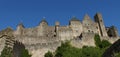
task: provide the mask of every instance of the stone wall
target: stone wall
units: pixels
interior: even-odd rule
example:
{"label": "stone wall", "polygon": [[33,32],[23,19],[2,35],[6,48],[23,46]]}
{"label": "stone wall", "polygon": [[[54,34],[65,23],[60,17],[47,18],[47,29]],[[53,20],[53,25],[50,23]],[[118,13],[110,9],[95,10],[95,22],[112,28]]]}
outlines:
{"label": "stone wall", "polygon": [[[34,55],[31,57],[43,57],[45,53],[49,50],[51,51],[55,51],[57,47],[61,45],[61,41],[63,41],[70,40],[72,45],[79,48],[83,47],[84,45],[87,46],[95,46],[94,41],[94,36],[95,34],[99,34],[102,40],[105,39],[111,42],[112,43],[116,41],[116,40],[120,38],[118,37],[108,37],[107,34],[108,29],[106,32],[105,26],[103,22],[102,16],[100,14],[96,14],[95,17],[95,21],[91,20],[91,18],[86,14],[82,22],[78,19],[74,17],[70,20],[69,25],[64,26],[60,26],[59,22],[57,22],[55,26],[49,26],[47,22],[48,21],[42,20],[38,26],[31,28],[25,28],[23,24],[19,24],[17,28],[18,29],[14,31],[13,34],[15,38],[15,40],[20,42],[24,44],[27,50],[28,49],[30,53],[30,54]],[[0,51],[2,51],[2,47],[3,48],[5,44],[4,43],[4,39],[0,39]],[[116,35],[118,34],[117,29],[114,29],[114,31],[116,34]],[[3,35],[2,31],[1,33],[0,31],[0,36]]]}
{"label": "stone wall", "polygon": [[[44,57],[44,55],[48,50],[53,51],[55,51],[58,46],[60,46],[61,42],[59,38],[55,37],[51,38],[47,37],[40,36],[42,37],[28,36],[16,36],[15,40],[16,40],[24,44],[27,50],[28,49],[30,53],[31,55],[32,53],[32,57],[36,57],[36,56],[40,57]],[[38,51],[39,51],[39,52],[38,53]],[[41,55],[40,56],[40,54],[41,54]]]}
{"label": "stone wall", "polygon": [[1,53],[1,52],[3,49],[5,45],[5,39],[4,38],[0,38],[0,55]]}

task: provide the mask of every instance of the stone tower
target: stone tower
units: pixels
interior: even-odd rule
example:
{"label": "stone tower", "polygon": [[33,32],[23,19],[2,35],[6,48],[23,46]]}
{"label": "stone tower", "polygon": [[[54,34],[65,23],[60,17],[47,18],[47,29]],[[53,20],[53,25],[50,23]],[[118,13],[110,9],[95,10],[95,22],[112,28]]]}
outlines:
{"label": "stone tower", "polygon": [[97,22],[99,26],[100,35],[103,36],[108,36],[105,28],[102,16],[100,13],[98,13],[94,16],[95,22]]}
{"label": "stone tower", "polygon": [[57,36],[59,32],[58,33],[58,29],[60,25],[60,24],[57,20],[55,24],[55,31]]}
{"label": "stone tower", "polygon": [[74,17],[70,20],[69,24],[71,28],[73,31],[73,36],[75,37],[80,36],[81,32],[82,34],[83,29],[82,28],[82,24],[78,18]]}
{"label": "stone tower", "polygon": [[38,36],[44,36],[45,34],[46,29],[48,26],[48,24],[46,20],[44,19],[46,18],[43,18],[38,27]]}
{"label": "stone tower", "polygon": [[18,25],[16,32],[17,35],[21,35],[25,32],[23,31],[24,29],[24,25],[21,23],[19,24]]}
{"label": "stone tower", "polygon": [[[87,13],[84,17],[84,18],[82,22],[84,31],[83,29],[84,34],[85,33],[94,33],[98,30],[95,29],[95,26],[96,28],[95,24],[89,16]],[[95,31],[95,32],[94,32],[94,31]]]}
{"label": "stone tower", "polygon": [[119,37],[117,29],[115,26],[112,26],[108,28],[110,29],[107,31],[109,37]]}

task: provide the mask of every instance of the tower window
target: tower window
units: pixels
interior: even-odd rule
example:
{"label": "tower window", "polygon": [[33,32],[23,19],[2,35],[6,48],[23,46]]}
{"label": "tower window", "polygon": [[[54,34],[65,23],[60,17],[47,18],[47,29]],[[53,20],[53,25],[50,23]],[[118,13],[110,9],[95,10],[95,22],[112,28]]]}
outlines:
{"label": "tower window", "polygon": [[97,27],[96,27],[97,29],[99,28]]}
{"label": "tower window", "polygon": [[87,31],[90,32],[90,30]]}
{"label": "tower window", "polygon": [[93,30],[92,33],[94,33]]}
{"label": "tower window", "polygon": [[78,30],[75,31],[78,32]]}

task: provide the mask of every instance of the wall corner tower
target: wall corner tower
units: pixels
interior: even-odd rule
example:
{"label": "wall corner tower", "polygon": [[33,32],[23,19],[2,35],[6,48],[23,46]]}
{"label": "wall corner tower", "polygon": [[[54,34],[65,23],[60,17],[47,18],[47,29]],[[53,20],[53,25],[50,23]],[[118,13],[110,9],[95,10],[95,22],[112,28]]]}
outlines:
{"label": "wall corner tower", "polygon": [[100,13],[96,13],[96,15],[94,17],[96,24],[97,22],[99,26],[100,36],[108,36],[105,28],[102,16]]}

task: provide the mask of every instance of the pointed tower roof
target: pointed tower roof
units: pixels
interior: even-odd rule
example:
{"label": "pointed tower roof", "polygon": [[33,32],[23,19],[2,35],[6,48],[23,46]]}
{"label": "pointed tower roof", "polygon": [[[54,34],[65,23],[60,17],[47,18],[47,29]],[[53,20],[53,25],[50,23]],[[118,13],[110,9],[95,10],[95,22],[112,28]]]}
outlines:
{"label": "pointed tower roof", "polygon": [[84,21],[88,21],[93,22],[93,21],[89,16],[88,14],[85,14],[83,21],[84,23]]}
{"label": "pointed tower roof", "polygon": [[71,20],[69,21],[81,21],[79,19],[74,16],[73,16]]}
{"label": "pointed tower roof", "polygon": [[48,24],[48,22],[47,22],[45,17],[43,17],[39,24],[39,25],[44,22],[44,23]]}
{"label": "pointed tower roof", "polygon": [[43,17],[40,23],[42,22],[46,22],[47,23],[46,19],[47,18]]}
{"label": "pointed tower roof", "polygon": [[17,25],[24,28],[24,26],[22,22],[21,22]]}
{"label": "pointed tower roof", "polygon": [[85,20],[89,20],[90,18],[88,14],[85,14],[84,19]]}

